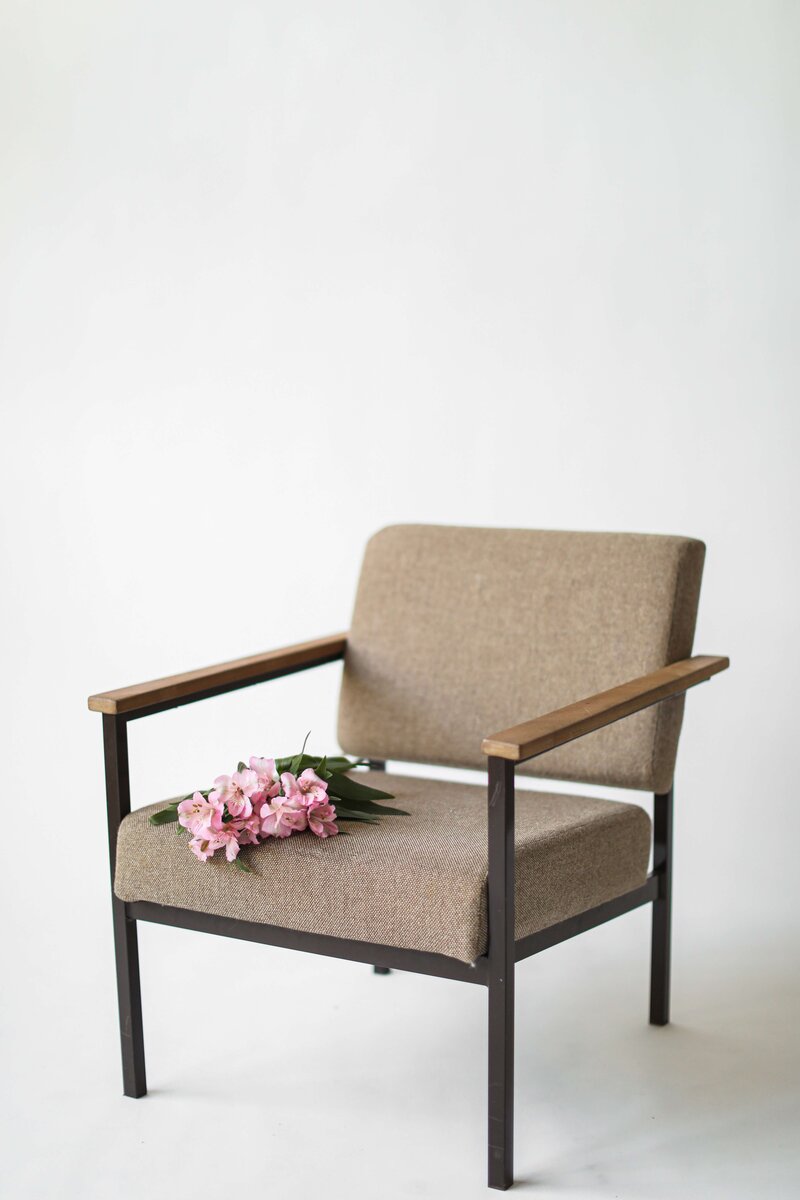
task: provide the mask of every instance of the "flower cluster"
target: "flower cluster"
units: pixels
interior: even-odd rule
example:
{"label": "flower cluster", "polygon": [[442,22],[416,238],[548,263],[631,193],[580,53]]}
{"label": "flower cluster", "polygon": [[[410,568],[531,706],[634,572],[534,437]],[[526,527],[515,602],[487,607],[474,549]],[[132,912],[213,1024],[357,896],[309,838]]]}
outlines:
{"label": "flower cluster", "polygon": [[357,781],[350,772],[369,763],[340,756],[314,756],[305,753],[305,742],[299,754],[284,758],[251,757],[248,764],[239,761],[236,773],[218,776],[212,789],[194,792],[149,815],[150,824],[158,826],[176,822],[191,834],[190,849],[202,863],[223,849],[227,860],[248,873],[252,869],[240,856],[241,847],[258,845],[270,838],[282,839],[305,830],[323,839],[337,834],[341,821],[373,824],[386,815],[407,815],[402,809],[389,807],[382,801],[394,799],[391,794]]}
{"label": "flower cluster", "polygon": [[328,783],[309,767],[296,776],[290,771],[278,772],[274,758],[250,757],[248,769],[243,763],[235,774],[217,776],[214,788],[206,793],[196,791],[177,805],[178,822],[193,835],[188,846],[199,860],[205,862],[219,850],[224,850],[228,862],[236,860],[241,847],[271,837],[284,838],[307,829],[320,838],[337,835],[336,810],[328,796]]}

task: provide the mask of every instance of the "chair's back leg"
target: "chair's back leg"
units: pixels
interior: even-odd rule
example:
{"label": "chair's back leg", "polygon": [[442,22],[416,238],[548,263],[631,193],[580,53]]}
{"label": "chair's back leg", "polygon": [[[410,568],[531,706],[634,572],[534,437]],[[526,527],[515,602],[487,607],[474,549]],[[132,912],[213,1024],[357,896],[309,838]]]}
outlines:
{"label": "chair's back leg", "polygon": [[136,922],[126,918],[125,905],[113,893],[118,828],[122,820],[130,811],[130,795],[126,722],[124,718],[104,714],[103,722],[113,914],[124,1094],[135,1099],[146,1094],[146,1083],[142,1015]]}
{"label": "chair's back leg", "polygon": [[658,898],[653,902],[651,956],[650,1024],[665,1025],[669,1022],[670,1002],[671,912],[671,891],[673,820],[673,789],[667,793],[654,795],[654,842],[653,869],[659,880]]}
{"label": "chair's back leg", "polygon": [[514,899],[514,765],[503,759],[489,758],[489,796],[488,953],[489,967],[488,990],[488,1185],[503,1191],[512,1185],[513,1179],[515,916]]}

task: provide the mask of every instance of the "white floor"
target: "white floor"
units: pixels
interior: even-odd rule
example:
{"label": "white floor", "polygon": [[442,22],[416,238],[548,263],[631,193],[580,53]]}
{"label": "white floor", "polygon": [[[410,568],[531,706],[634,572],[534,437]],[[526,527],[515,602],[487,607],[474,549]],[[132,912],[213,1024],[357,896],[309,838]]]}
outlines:
{"label": "white floor", "polygon": [[[68,950],[69,914],[46,925],[35,952],[27,936],[26,911],[18,911],[12,937],[29,950],[4,993],[6,1029],[1,1193],[6,1200],[177,1200],[225,1195],[300,1200],[328,1197],[484,1197],[485,991],[475,987],[409,975],[373,976],[370,968],[155,927],[141,929],[149,1096],[137,1102],[122,1097],[117,1057],[109,921],[72,929],[74,951]],[[659,1030],[646,1025],[648,915],[641,910],[527,962],[518,971],[516,1192],[542,1197],[708,1200],[800,1196],[800,1052],[797,959],[786,931],[769,938],[732,932],[725,941],[679,917],[676,940],[673,1026]]]}

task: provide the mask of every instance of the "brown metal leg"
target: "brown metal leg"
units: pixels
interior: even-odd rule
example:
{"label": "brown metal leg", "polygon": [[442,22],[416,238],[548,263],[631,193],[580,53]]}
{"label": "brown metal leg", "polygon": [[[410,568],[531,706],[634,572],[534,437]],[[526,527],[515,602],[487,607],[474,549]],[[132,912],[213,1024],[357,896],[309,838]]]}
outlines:
{"label": "brown metal leg", "polygon": [[110,859],[112,883],[112,899],[124,1095],[138,1099],[147,1093],[146,1082],[142,1014],[136,922],[127,918],[124,903],[113,894],[117,833],[121,821],[130,811],[130,799],[126,721],[123,717],[104,715],[103,720]]}
{"label": "brown metal leg", "polygon": [[668,1024],[670,1017],[671,904],[672,843],[673,821],[673,790],[665,794],[657,794],[654,798],[654,850],[653,871],[659,879],[658,898],[653,902],[651,956],[650,1023],[662,1026]]}
{"label": "brown metal leg", "polygon": [[489,929],[488,1014],[489,1018],[488,1109],[488,1187],[502,1190],[509,1188],[513,1181],[514,1027],[515,912],[514,907],[514,764],[502,759],[489,758],[489,840],[488,903]]}

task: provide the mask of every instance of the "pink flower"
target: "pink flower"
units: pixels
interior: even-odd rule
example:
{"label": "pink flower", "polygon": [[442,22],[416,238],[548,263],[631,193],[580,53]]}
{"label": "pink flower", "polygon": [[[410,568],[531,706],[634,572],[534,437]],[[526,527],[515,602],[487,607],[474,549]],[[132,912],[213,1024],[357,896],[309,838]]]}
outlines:
{"label": "pink flower", "polygon": [[210,799],[217,803],[223,803],[227,805],[228,811],[232,817],[249,817],[253,810],[250,798],[259,790],[257,773],[252,770],[246,769],[231,776],[221,775],[215,779],[215,790],[210,793]]}
{"label": "pink flower", "polygon": [[280,778],[284,793],[287,799],[306,807],[317,805],[326,804],[328,800],[327,791],[327,782],[318,777],[312,768],[308,768],[297,778],[289,772],[283,773]]}
{"label": "pink flower", "polygon": [[216,811],[210,829],[196,836],[190,841],[189,846],[193,853],[203,862],[214,855],[217,850],[225,849],[227,861],[231,862],[239,855],[241,830],[237,827],[239,823],[231,821],[223,823],[220,816],[222,809],[220,805],[218,814]]}
{"label": "pink flower", "polygon": [[238,855],[240,850],[239,833],[235,827],[233,822],[226,824],[219,833],[214,836],[217,843],[216,849],[224,848],[228,862],[233,862]]}
{"label": "pink flower", "polygon": [[249,758],[250,769],[256,773],[258,784],[258,790],[264,800],[271,799],[280,793],[280,780],[277,772],[274,758],[254,757]]}
{"label": "pink flower", "polygon": [[329,803],[310,806],[307,811],[308,826],[315,835],[322,838],[338,834],[338,828],[335,823],[336,815],[335,807]]}
{"label": "pink flower", "polygon": [[216,849],[225,849],[228,862],[232,861],[237,857],[240,845],[257,844],[260,822],[255,813],[251,813],[248,817],[236,819],[226,818],[223,805],[219,804],[212,818],[209,835],[213,842],[212,855]]}
{"label": "pink flower", "polygon": [[309,767],[297,776],[290,771],[279,774],[275,758],[252,756],[245,767],[231,775],[219,775],[207,798],[199,791],[181,801],[177,807],[178,821],[191,833],[190,850],[200,861],[205,862],[222,849],[229,863],[235,862],[243,846],[259,844],[262,839],[269,837],[283,838],[308,829],[317,837],[325,838],[339,834],[336,809],[328,794],[328,783]]}
{"label": "pink flower", "polygon": [[222,843],[214,836],[196,836],[189,842],[189,848],[201,862],[205,862],[210,857],[214,854],[217,849],[221,848]]}
{"label": "pink flower", "polygon": [[261,808],[260,813],[262,819],[261,830],[262,836],[288,837],[291,833],[305,830],[307,826],[307,815],[306,808],[284,797],[278,797],[265,803]]}
{"label": "pink flower", "polygon": [[[258,844],[261,834],[261,819],[256,810],[249,817],[242,820],[237,820],[231,823],[236,828],[239,845]],[[253,803],[256,804],[256,796],[253,796]]]}
{"label": "pink flower", "polygon": [[221,805],[217,806],[206,798],[197,790],[192,797],[184,799],[178,806],[178,817],[179,823],[196,837],[209,837],[212,821],[218,807],[221,813]]}

